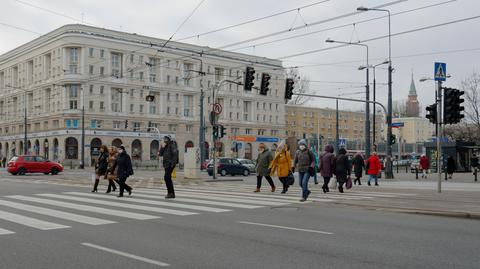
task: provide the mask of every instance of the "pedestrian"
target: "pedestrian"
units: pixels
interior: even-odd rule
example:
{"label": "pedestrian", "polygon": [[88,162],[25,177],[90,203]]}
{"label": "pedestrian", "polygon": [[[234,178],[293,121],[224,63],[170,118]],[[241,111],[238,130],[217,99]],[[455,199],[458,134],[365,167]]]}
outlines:
{"label": "pedestrian", "polygon": [[93,190],[90,192],[97,192],[97,188],[100,180],[101,178],[105,178],[107,172],[108,166],[108,148],[104,145],[103,144],[100,148],[100,154],[96,162],[95,167],[95,180]]}
{"label": "pedestrian", "polygon": [[333,146],[329,144],[325,146],[325,150],[320,157],[320,162],[319,160],[320,166],[320,173],[324,180],[324,184],[322,185],[322,189],[324,193],[325,193],[329,192],[329,188],[328,185],[333,174],[332,166],[333,162],[334,154],[333,155],[334,150]]}
{"label": "pedestrian", "polygon": [[299,174],[299,184],[302,189],[302,198],[300,202],[306,201],[311,192],[308,189],[308,181],[311,175],[312,177],[314,173],[315,160],[314,155],[307,147],[307,142],[303,139],[299,141],[299,148],[295,155],[294,165]]}
{"label": "pedestrian", "polygon": [[271,192],[275,192],[276,188],[272,179],[270,176],[270,173],[269,168],[273,158],[272,154],[263,142],[259,144],[258,152],[259,152],[256,163],[256,169],[255,167],[257,178],[257,183],[256,188],[254,192],[260,192],[260,190],[262,182],[262,178],[265,177],[265,178],[271,187]]}
{"label": "pedestrian", "polygon": [[429,166],[430,165],[429,158],[424,154],[421,155],[419,162],[419,166],[422,171],[422,178],[428,179],[427,178],[427,177]]}
{"label": "pedestrian", "polygon": [[289,182],[286,180],[291,172],[292,164],[291,156],[287,146],[283,140],[278,146],[276,150],[275,156],[272,161],[270,165],[270,175],[272,176],[276,173],[283,186],[282,194],[285,194],[288,190],[289,186]]}
{"label": "pedestrian", "polygon": [[359,153],[357,153],[354,158],[353,161],[353,168],[355,175],[354,185],[355,184],[356,184],[358,180],[358,185],[362,185],[361,183],[361,179],[363,175],[363,172],[365,168],[365,161],[361,154]]}
{"label": "pedestrian", "polygon": [[451,179],[452,179],[453,174],[456,168],[455,160],[450,154],[447,159],[447,168],[448,178]]}
{"label": "pedestrian", "polygon": [[167,195],[164,197],[167,199],[171,199],[175,198],[174,186],[172,179],[172,173],[178,163],[179,155],[177,146],[176,142],[172,140],[170,136],[165,136],[163,140],[162,146],[159,155],[163,157],[163,166],[165,170],[164,180],[167,188]]}
{"label": "pedestrian", "polygon": [[126,181],[129,176],[133,175],[133,171],[131,159],[129,155],[127,153],[124,146],[123,145],[119,147],[118,154],[114,167],[114,168],[118,169],[117,170],[118,181],[120,190],[119,191],[119,195],[116,197],[123,197],[124,190],[126,190],[130,196],[132,192],[132,188],[126,184]]}
{"label": "pedestrian", "polygon": [[[473,154],[471,158],[471,163],[473,175],[476,175],[478,171],[479,162],[479,158],[475,155],[477,154]],[[476,176],[475,178],[475,182],[477,180]]]}
{"label": "pedestrian", "polygon": [[111,191],[115,192],[116,190],[116,186],[115,181],[116,183],[118,179],[117,174],[117,169],[119,169],[115,167],[116,157],[117,159],[118,152],[116,148],[116,147],[111,146],[113,147],[110,147],[109,152],[107,163],[108,163],[107,168],[106,178],[108,181],[108,187],[106,193],[110,193]]}
{"label": "pedestrian", "polygon": [[346,157],[346,152],[345,148],[340,148],[338,152],[337,156],[335,156],[333,162],[332,169],[336,177],[338,185],[338,189],[340,193],[344,192],[343,188],[343,184],[347,183],[347,178],[350,176],[351,172],[350,162],[349,161],[347,155]]}
{"label": "pedestrian", "polygon": [[314,154],[315,160],[314,175],[313,173],[314,183],[316,185],[318,185],[317,174],[319,170],[319,156],[315,148],[315,147],[312,146],[311,149],[312,153]]}
{"label": "pedestrian", "polygon": [[4,156],[2,160],[2,164],[5,169],[7,161],[7,160],[8,159]]}
{"label": "pedestrian", "polygon": [[373,178],[375,182],[375,186],[378,186],[378,175],[381,170],[381,163],[378,157],[376,152],[373,152],[371,156],[368,158],[366,167],[368,176],[368,180],[367,182],[368,186],[371,186],[371,181]]}

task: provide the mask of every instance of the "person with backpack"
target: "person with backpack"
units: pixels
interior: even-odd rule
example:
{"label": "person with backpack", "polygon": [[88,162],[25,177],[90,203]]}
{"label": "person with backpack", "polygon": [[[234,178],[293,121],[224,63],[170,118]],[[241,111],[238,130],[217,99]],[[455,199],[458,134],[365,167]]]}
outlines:
{"label": "person with backpack", "polygon": [[314,175],[315,158],[313,152],[308,149],[306,141],[303,139],[299,141],[299,151],[298,149],[295,155],[294,166],[292,170],[296,168],[299,174],[299,184],[302,189],[302,198],[299,202],[305,202],[310,194],[311,193],[308,189],[308,181],[310,177]]}
{"label": "person with backpack", "polygon": [[132,192],[132,188],[126,184],[126,181],[129,176],[133,175],[133,169],[131,159],[130,157],[127,153],[124,146],[122,145],[121,145],[118,151],[118,156],[114,165],[113,170],[117,169],[118,182],[120,187],[119,195],[116,197],[123,197],[124,190],[126,190],[131,196]]}
{"label": "person with backpack", "polygon": [[289,181],[288,179],[292,172],[291,173],[292,162],[291,158],[290,153],[287,146],[283,140],[278,146],[276,150],[275,156],[269,167],[270,171],[270,175],[272,176],[276,173],[283,186],[282,194],[285,194],[288,190],[289,186],[294,183]]}
{"label": "person with backpack", "polygon": [[324,184],[322,185],[322,189],[324,193],[330,192],[329,191],[329,187],[330,179],[333,175],[333,169],[332,169],[334,154],[333,155],[334,150],[333,146],[329,144],[325,146],[325,150],[320,157],[320,173],[324,180]]}
{"label": "person with backpack", "polygon": [[172,179],[172,172],[174,171],[175,167],[178,163],[179,158],[179,154],[176,142],[172,140],[170,136],[165,136],[162,146],[160,150],[160,156],[163,157],[163,166],[165,170],[164,180],[167,188],[167,195],[164,197],[167,199],[171,199],[175,198],[174,186]]}

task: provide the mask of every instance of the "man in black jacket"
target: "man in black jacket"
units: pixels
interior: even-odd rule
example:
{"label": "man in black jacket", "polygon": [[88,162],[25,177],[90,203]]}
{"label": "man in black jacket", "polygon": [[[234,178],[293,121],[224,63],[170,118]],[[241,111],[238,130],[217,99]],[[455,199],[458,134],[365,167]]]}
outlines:
{"label": "man in black jacket", "polygon": [[119,149],[118,151],[118,155],[114,166],[112,170],[115,170],[115,166],[119,168],[117,170],[118,182],[120,186],[120,192],[118,196],[119,197],[123,197],[123,193],[125,189],[131,196],[132,190],[132,188],[126,184],[126,181],[129,176],[133,175],[133,171],[132,164],[130,156],[126,153],[125,148],[122,144]]}
{"label": "man in black jacket", "polygon": [[175,194],[172,179],[172,173],[175,167],[178,162],[178,151],[177,146],[175,142],[171,140],[170,136],[164,136],[164,142],[160,150],[160,154],[163,158],[163,164],[165,171],[164,180],[167,188],[168,194],[164,197],[167,199],[175,198]]}

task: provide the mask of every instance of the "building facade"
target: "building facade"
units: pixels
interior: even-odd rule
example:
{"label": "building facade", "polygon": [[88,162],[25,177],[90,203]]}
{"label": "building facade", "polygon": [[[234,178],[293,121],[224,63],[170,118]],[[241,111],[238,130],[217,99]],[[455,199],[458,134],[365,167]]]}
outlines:
{"label": "building facade", "polygon": [[406,117],[404,118],[393,118],[392,121],[394,124],[397,123],[403,124],[403,127],[395,128],[392,129],[392,133],[396,135],[398,141],[405,143],[414,143],[425,142],[430,141],[435,134],[435,126],[431,123],[426,118],[414,117]]}
{"label": "building facade", "polygon": [[[200,128],[200,98],[202,89],[204,93],[205,144],[207,159],[213,154],[212,128],[208,120],[214,103],[222,104],[222,109],[218,121],[226,127],[227,135],[216,143],[218,156],[256,157],[258,143],[264,142],[273,147],[278,140],[285,137],[284,73],[280,61],[170,41],[164,48],[165,40],[82,25],[66,25],[0,56],[0,155],[8,157],[24,153],[24,114],[27,119],[27,149],[30,154],[36,154],[61,162],[80,162],[82,142],[82,125],[84,130],[85,164],[92,164],[98,155],[100,145],[124,145],[135,161],[156,161],[160,138],[168,134],[175,138],[180,150],[180,160],[182,163],[184,148],[199,146]],[[247,65],[256,68],[255,86],[259,86],[262,72],[270,73],[270,90],[267,95],[260,95],[258,89],[246,92],[242,85],[224,82],[218,87],[214,87],[223,81],[243,82],[243,74]],[[157,127],[159,133],[153,131],[147,127]]]}
{"label": "building facade", "polygon": [[[334,145],[336,136],[336,110],[329,108],[319,108],[295,105],[286,105],[286,120],[287,136],[297,138],[295,139],[307,138],[315,144],[325,145],[330,144]],[[340,109],[339,114],[339,143],[350,151],[363,151],[365,148],[365,112],[345,111]],[[385,140],[381,135],[384,128],[384,121],[382,116],[377,114],[376,117],[375,140],[377,143]],[[373,135],[373,128],[371,128],[372,133]],[[371,120],[373,127],[373,120]]]}

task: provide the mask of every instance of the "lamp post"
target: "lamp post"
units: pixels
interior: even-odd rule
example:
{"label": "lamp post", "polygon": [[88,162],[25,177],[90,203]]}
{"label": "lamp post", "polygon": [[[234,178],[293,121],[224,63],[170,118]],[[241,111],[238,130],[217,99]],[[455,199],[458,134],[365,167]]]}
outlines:
{"label": "lamp post", "polygon": [[393,72],[391,56],[391,14],[388,9],[370,8],[361,6],[357,8],[357,11],[373,11],[388,12],[388,53],[389,57],[388,58],[389,63],[388,70],[388,90],[387,111],[388,109],[387,116],[387,163],[385,173],[385,179],[393,179],[392,154],[392,146],[391,142],[392,130],[392,72]]}
{"label": "lamp post", "polygon": [[[369,89],[369,70],[370,69],[366,68],[366,96],[365,117],[365,151],[367,159],[370,155],[371,146],[370,133],[370,105],[369,103],[370,99],[369,94],[370,96]],[[366,66],[369,66],[369,50],[368,45],[359,43],[346,42],[333,40],[331,39],[327,39],[326,42],[329,43],[335,43],[351,45],[361,46],[366,48]]]}

